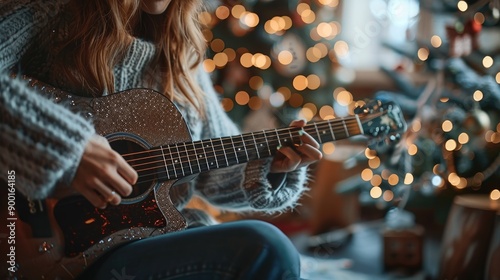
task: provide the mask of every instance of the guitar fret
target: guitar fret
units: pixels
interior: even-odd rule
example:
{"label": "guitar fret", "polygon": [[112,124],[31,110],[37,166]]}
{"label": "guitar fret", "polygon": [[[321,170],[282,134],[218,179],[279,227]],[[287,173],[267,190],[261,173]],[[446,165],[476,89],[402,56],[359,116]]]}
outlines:
{"label": "guitar fret", "polygon": [[277,130],[275,129],[274,131],[277,137],[278,142],[280,147],[282,147],[283,146],[280,140],[280,138]]}
{"label": "guitar fret", "polygon": [[270,148],[269,142],[266,134],[264,130],[263,132],[263,136],[264,134],[265,141],[267,145],[267,149],[270,157],[272,154]]}
{"label": "guitar fret", "polygon": [[255,137],[254,133],[252,132],[251,134],[253,139],[257,154],[258,158],[261,158],[258,147]]}
{"label": "guitar fret", "polygon": [[233,138],[231,135],[229,138],[231,142],[231,145],[233,149],[235,156],[237,164],[238,162],[239,164],[239,157],[238,159],[236,148],[234,143]]}
{"label": "guitar fret", "polygon": [[323,142],[320,135],[317,125],[317,123],[314,123],[314,126],[318,137],[317,141],[318,140],[321,145]]}
{"label": "guitar fret", "polygon": [[187,161],[187,162],[189,166],[190,173],[188,174],[194,174],[193,171],[190,158],[189,157],[190,152],[189,154],[186,143],[184,141],[184,147],[186,155]]}
{"label": "guitar fret", "polygon": [[215,149],[212,139],[210,139],[211,144],[214,155],[215,160],[217,168],[219,168],[219,165],[216,152]]}
{"label": "guitar fret", "polygon": [[345,121],[345,119],[342,119],[342,121],[346,134],[347,137],[345,138],[350,137],[349,134]]}
{"label": "guitar fret", "polygon": [[179,148],[177,143],[176,142],[175,146],[177,150],[178,156],[178,160],[176,160],[180,162],[181,171],[183,176],[185,176],[185,173],[183,164]]}
{"label": "guitar fret", "polygon": [[201,172],[201,168],[199,160],[199,155],[198,157],[197,149],[195,145],[195,142],[192,142],[192,144],[196,160],[198,169],[198,172],[195,173],[197,173]]}
{"label": "guitar fret", "polygon": [[170,177],[167,167],[168,166],[166,160],[163,146],[159,147],[161,148],[162,155],[165,167],[165,171],[167,175],[167,178],[170,179]]}
{"label": "guitar fret", "polygon": [[363,128],[358,114],[355,114],[355,117],[357,122],[358,128],[361,134],[364,134]]}
{"label": "guitar fret", "polygon": [[[195,143],[202,148],[200,150],[201,154],[197,156],[200,158],[204,158],[206,166],[206,170],[203,166],[205,164],[199,163],[200,170],[201,172],[210,170],[209,162],[209,158],[206,152],[204,143],[202,142],[204,141],[199,141]],[[196,150],[200,149],[197,146]]]}
{"label": "guitar fret", "polygon": [[167,146],[169,150],[169,153],[170,155],[173,168],[175,177],[177,178],[178,177],[174,161],[172,152],[170,146]]}
{"label": "guitar fret", "polygon": [[224,146],[223,140],[222,137],[220,139],[221,145],[224,155],[226,163],[226,166],[229,166],[229,163],[225,147]]}
{"label": "guitar fret", "polygon": [[244,152],[245,150],[246,160],[247,162],[250,161],[250,156],[249,158],[248,151],[246,145],[245,140],[243,135],[240,135],[240,138],[241,136]]}
{"label": "guitar fret", "polygon": [[331,121],[328,121],[328,126],[329,124],[331,134],[332,136],[332,140],[335,141],[336,141],[336,137],[335,137],[333,129],[331,123]]}

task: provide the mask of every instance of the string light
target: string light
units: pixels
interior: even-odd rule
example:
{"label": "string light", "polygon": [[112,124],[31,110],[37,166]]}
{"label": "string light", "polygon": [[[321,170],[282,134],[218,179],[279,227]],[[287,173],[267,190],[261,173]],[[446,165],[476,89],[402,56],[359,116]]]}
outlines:
{"label": "string light", "polygon": [[494,61],[492,57],[490,56],[485,56],[482,61],[483,65],[485,68],[489,68],[493,65]]}
{"label": "string light", "polygon": [[439,48],[442,44],[442,39],[437,35],[433,35],[431,38],[431,45],[435,48]]}
{"label": "string light", "polygon": [[468,5],[467,2],[466,2],[462,0],[458,2],[457,5],[458,9],[462,12],[464,12],[468,9]]}
{"label": "string light", "polygon": [[493,190],[492,190],[490,194],[490,199],[493,200],[500,200],[500,191],[497,189]]}

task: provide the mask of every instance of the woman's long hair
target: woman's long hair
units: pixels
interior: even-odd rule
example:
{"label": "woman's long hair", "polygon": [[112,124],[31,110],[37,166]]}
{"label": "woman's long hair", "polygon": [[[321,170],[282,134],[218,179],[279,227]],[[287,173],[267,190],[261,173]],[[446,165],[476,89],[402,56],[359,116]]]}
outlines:
{"label": "woman's long hair", "polygon": [[132,42],[134,35],[152,42],[157,46],[158,51],[151,65],[153,73],[145,73],[150,79],[150,84],[159,84],[164,94],[177,101],[191,104],[199,110],[204,109],[201,100],[201,90],[194,79],[193,73],[202,61],[205,49],[205,41],[198,22],[198,15],[202,7],[201,0],[172,0],[167,9],[162,15],[150,15],[141,11],[140,0],[76,0],[69,3],[67,15],[71,16],[68,33],[60,48],[55,50],[56,63],[55,68],[59,76],[71,85],[82,86],[96,96],[106,91],[110,93],[115,92],[113,70],[114,65],[123,58]]}

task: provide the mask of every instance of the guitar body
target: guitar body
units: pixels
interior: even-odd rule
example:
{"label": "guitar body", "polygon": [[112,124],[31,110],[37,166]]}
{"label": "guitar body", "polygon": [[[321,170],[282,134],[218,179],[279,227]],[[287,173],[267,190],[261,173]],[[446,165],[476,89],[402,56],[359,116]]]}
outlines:
{"label": "guitar body", "polygon": [[[89,265],[108,250],[120,244],[134,240],[183,229],[186,225],[185,220],[175,207],[169,196],[170,189],[176,180],[152,180],[135,186],[132,195],[124,199],[121,205],[109,206],[103,210],[95,208],[83,197],[70,192],[68,187],[61,187],[68,191],[55,193],[54,197],[46,200],[46,211],[49,215],[52,237],[42,238],[34,238],[31,233],[31,227],[17,219],[16,262],[20,265],[16,274],[17,278],[38,279],[70,279],[76,277]],[[92,120],[98,133],[106,137],[113,148],[123,155],[143,151],[160,144],[177,143],[191,140],[189,131],[180,113],[172,102],[162,95],[152,90],[136,89],[97,98],[85,98],[69,96],[64,92],[53,89],[48,91],[55,102],[68,102],[71,108]]]}

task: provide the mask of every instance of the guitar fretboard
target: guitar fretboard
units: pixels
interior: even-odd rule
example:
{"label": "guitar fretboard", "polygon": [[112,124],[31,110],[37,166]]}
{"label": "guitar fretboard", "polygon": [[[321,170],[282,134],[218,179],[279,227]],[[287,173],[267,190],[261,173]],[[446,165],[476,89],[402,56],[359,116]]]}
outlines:
{"label": "guitar fretboard", "polygon": [[179,143],[156,147],[144,152],[122,156],[139,172],[139,182],[157,180],[162,181],[176,179],[208,171],[214,169],[232,166],[258,159],[274,156],[280,147],[297,145],[301,144],[301,135],[305,132],[312,136],[319,144],[348,138],[363,133],[361,124],[357,115],[351,117],[328,120],[309,124],[302,128],[293,127],[267,130],[238,135],[191,142]]}

